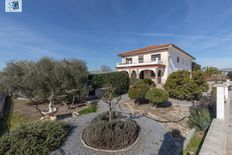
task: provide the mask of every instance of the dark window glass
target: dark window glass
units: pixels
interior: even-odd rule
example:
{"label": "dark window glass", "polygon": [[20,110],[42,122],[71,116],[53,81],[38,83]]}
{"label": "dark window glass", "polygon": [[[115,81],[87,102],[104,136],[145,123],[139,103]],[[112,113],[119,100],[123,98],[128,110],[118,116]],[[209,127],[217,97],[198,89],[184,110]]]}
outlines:
{"label": "dark window glass", "polygon": [[151,61],[156,61],[156,58],[158,58],[158,60],[161,60],[161,54],[153,54],[155,55],[151,55]]}
{"label": "dark window glass", "polygon": [[180,59],[181,58],[177,57],[177,61],[179,64],[180,60]]}
{"label": "dark window glass", "polygon": [[132,58],[126,58],[126,62],[127,64],[132,63]]}
{"label": "dark window glass", "polygon": [[144,60],[143,56],[139,56],[138,58],[138,62],[141,63],[145,62],[144,61]]}

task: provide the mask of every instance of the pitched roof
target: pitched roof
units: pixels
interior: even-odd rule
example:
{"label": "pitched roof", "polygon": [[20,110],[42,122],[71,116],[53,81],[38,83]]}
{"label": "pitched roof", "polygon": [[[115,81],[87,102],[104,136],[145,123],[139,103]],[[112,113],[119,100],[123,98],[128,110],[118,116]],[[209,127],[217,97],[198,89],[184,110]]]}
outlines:
{"label": "pitched roof", "polygon": [[164,44],[160,45],[155,45],[149,46],[142,48],[128,51],[121,53],[118,55],[122,57],[127,56],[133,55],[140,54],[155,50],[156,51],[167,49],[171,47],[173,47],[179,50],[189,56],[193,58],[194,59],[195,59],[194,57],[178,47],[176,45],[172,44]]}

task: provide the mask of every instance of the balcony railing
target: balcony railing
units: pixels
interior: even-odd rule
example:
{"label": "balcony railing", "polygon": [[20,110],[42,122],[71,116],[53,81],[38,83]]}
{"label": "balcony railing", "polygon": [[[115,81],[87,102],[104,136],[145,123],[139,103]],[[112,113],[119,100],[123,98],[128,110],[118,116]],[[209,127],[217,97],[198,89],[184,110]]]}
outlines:
{"label": "balcony railing", "polygon": [[126,63],[117,63],[116,67],[128,67],[135,66],[148,65],[159,64],[163,64],[163,61],[162,60],[158,60],[158,59],[154,61],[146,61],[142,62],[138,63],[140,62],[135,63],[131,62],[133,63],[130,62]]}

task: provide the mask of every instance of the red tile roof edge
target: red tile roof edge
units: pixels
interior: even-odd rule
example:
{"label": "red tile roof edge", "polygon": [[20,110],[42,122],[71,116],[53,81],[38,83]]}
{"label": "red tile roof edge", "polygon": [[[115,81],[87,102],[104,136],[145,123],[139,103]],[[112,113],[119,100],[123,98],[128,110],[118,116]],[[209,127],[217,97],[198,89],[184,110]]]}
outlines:
{"label": "red tile roof edge", "polygon": [[128,56],[132,55],[145,53],[151,50],[160,50],[167,49],[171,47],[173,47],[179,50],[189,56],[193,58],[194,59],[196,58],[194,57],[193,56],[189,54],[185,51],[173,44],[163,44],[161,45],[155,45],[149,46],[142,48],[137,49],[128,51],[118,54],[118,56]]}

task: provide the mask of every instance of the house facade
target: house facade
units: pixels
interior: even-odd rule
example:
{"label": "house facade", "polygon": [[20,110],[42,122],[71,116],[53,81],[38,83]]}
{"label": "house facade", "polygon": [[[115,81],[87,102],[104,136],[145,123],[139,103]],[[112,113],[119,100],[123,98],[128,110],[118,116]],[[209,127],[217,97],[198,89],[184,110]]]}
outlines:
{"label": "house facade", "polygon": [[153,80],[156,83],[165,83],[166,80],[169,74],[176,71],[181,70],[187,70],[191,72],[192,70],[192,61],[196,59],[195,58],[183,50],[173,44],[163,44],[165,45],[150,46],[125,52],[118,54],[121,58],[121,62],[117,63],[116,67],[118,71],[127,71],[129,75],[131,78],[144,79],[148,78]]}

